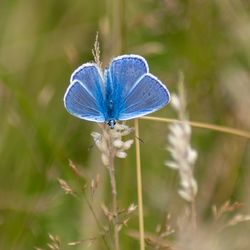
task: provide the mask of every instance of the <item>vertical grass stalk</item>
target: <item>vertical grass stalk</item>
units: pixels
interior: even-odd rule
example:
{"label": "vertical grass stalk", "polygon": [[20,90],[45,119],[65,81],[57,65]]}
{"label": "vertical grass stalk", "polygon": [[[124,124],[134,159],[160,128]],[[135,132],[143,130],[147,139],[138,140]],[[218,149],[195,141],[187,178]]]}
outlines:
{"label": "vertical grass stalk", "polygon": [[136,160],[137,178],[137,183],[138,201],[139,219],[139,226],[140,244],[140,250],[144,250],[145,249],[144,236],[144,224],[143,209],[143,205],[142,186],[141,165],[140,154],[140,142],[138,138],[139,138],[139,120],[137,119],[135,119],[135,137],[136,155]]}
{"label": "vertical grass stalk", "polygon": [[117,189],[115,171],[115,167],[114,163],[116,151],[113,144],[113,140],[110,129],[106,127],[103,128],[106,130],[107,135],[106,140],[107,138],[108,156],[108,163],[107,168],[109,173],[110,181],[112,192],[112,213],[113,219],[112,217],[113,231],[114,250],[118,250],[120,249],[119,238],[119,227],[118,214],[117,195]]}
{"label": "vertical grass stalk", "polygon": [[[119,250],[120,249],[119,238],[119,232],[118,215],[117,196],[117,191],[115,174],[114,157],[114,156],[112,153],[113,150],[111,147],[110,152],[110,156],[108,169],[109,173],[111,186],[112,190],[112,212],[113,216],[114,238],[114,248],[115,250]],[[110,146],[112,147],[112,145]]]}

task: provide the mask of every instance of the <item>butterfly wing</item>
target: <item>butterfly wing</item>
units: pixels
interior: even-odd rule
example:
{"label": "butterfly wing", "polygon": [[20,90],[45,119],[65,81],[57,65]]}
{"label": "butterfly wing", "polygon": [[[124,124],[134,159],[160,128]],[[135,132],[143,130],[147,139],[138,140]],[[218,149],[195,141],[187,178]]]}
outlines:
{"label": "butterfly wing", "polygon": [[111,108],[108,108],[108,119],[115,119],[117,120],[122,107],[121,106],[122,102],[129,94],[131,90],[139,79],[145,74],[148,73],[148,67],[147,63],[143,57],[135,55],[125,55],[114,58],[109,66],[105,71],[106,95],[106,104],[112,103]]}
{"label": "butterfly wing", "polygon": [[124,55],[114,58],[112,61],[109,68],[110,80],[113,90],[118,90],[121,86],[121,92],[122,96],[119,97],[121,98],[126,97],[129,93],[139,78],[143,75],[147,73],[148,73],[148,66],[146,61],[143,57],[136,55]]}
{"label": "butterfly wing", "polygon": [[88,64],[84,64],[74,71],[71,77],[71,83],[66,92],[64,96],[64,105],[68,112],[77,117],[86,120],[98,122],[104,122],[105,120],[106,110],[104,102],[102,84],[102,79],[98,67],[94,64],[86,63]]}
{"label": "butterfly wing", "polygon": [[136,118],[153,112],[158,110],[167,104],[170,100],[170,96],[169,92],[165,86],[156,77],[149,73],[147,73],[140,78],[136,83],[126,98],[122,100],[120,113],[119,114],[119,120],[126,120]]}

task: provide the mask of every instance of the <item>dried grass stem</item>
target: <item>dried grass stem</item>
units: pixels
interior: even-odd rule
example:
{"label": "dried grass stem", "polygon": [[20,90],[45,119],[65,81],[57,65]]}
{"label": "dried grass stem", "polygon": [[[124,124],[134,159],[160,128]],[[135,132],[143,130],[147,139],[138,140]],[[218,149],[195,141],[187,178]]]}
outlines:
{"label": "dried grass stem", "polygon": [[117,188],[115,174],[114,157],[115,159],[115,149],[112,142],[112,137],[109,132],[108,132],[110,136],[109,137],[110,139],[108,143],[109,155],[109,164],[107,167],[109,174],[110,178],[110,182],[112,191],[112,208],[113,218],[114,236],[114,248],[115,250],[119,250],[120,249],[119,238],[119,228],[118,215],[117,196]]}
{"label": "dried grass stem", "polygon": [[[137,178],[137,183],[138,201],[139,219],[139,225],[140,243],[140,250],[144,250],[145,248],[144,224],[143,211],[143,204],[142,185],[141,169],[140,150],[140,141],[137,139],[135,139],[136,151],[136,160]],[[139,120],[137,119],[135,119],[135,138],[139,138]]]}

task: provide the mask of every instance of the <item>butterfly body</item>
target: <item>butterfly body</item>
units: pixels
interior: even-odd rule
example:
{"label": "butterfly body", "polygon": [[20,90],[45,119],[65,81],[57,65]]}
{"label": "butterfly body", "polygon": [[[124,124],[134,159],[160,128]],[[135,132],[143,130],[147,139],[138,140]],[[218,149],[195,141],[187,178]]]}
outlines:
{"label": "butterfly body", "polygon": [[81,119],[97,122],[106,122],[112,129],[115,125],[116,121],[133,119],[153,112],[165,106],[170,101],[170,95],[167,89],[156,77],[149,73],[147,62],[141,56],[133,55],[123,55],[112,60],[110,66],[102,73],[100,68],[95,63],[88,63],[84,64],[74,71],[70,80],[70,85],[67,90],[64,97],[64,104],[69,113]]}

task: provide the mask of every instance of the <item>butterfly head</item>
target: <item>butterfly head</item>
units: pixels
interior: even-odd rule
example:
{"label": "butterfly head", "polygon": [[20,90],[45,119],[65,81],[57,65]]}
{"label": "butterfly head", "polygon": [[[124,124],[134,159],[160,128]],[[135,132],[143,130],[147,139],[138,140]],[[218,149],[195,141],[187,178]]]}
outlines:
{"label": "butterfly head", "polygon": [[117,122],[113,119],[110,120],[106,122],[108,126],[112,129],[114,129],[114,127],[116,123]]}

